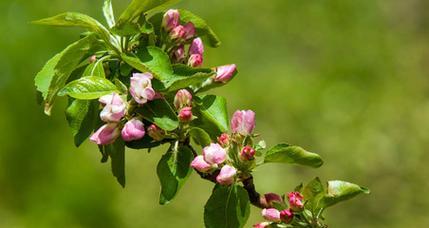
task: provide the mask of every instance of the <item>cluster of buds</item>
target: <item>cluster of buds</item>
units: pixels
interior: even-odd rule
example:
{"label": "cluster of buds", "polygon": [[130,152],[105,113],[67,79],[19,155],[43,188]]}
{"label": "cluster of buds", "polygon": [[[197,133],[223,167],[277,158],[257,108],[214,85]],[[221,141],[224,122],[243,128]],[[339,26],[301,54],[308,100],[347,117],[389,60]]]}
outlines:
{"label": "cluster of buds", "polygon": [[[164,14],[163,21],[163,27],[166,32],[168,32],[172,45],[170,56],[172,56],[173,60],[178,63],[186,62],[189,66],[194,67],[200,67],[203,63],[204,46],[200,37],[196,37],[196,32],[194,24],[191,21],[183,25],[180,24],[180,15],[179,11],[174,9],[170,9]],[[190,41],[192,41],[189,46],[188,53],[186,53],[185,48],[185,44],[189,44]]]}
{"label": "cluster of buds", "polygon": [[203,149],[203,155],[198,155],[200,156],[195,157],[191,164],[192,167],[200,172],[205,173],[209,173],[214,171],[220,168],[220,171],[216,178],[217,182],[222,185],[230,185],[234,183],[237,172],[236,168],[232,166],[225,163],[227,156],[227,152],[222,146],[217,143],[212,143]]}
{"label": "cluster of buds", "polygon": [[[138,117],[133,117],[126,120],[126,115],[128,103],[117,93],[114,93],[100,97],[99,101],[103,107],[103,109],[100,113],[100,117],[106,124],[99,128],[89,139],[99,145],[105,145],[113,143],[121,135],[122,139],[127,142],[141,139],[145,136],[146,132],[143,121]],[[134,100],[137,104],[142,105],[155,98],[155,91],[153,90],[151,81],[153,77],[151,73],[134,73],[130,79],[130,92]],[[149,135],[160,135],[161,130],[160,129],[154,130],[149,128]],[[123,121],[127,121],[122,125]],[[160,136],[156,138],[160,140]]]}
{"label": "cluster of buds", "polygon": [[277,206],[284,207],[286,206],[282,197],[274,193],[268,193],[264,195],[264,200],[263,204],[268,208],[262,209],[262,214],[263,218],[267,221],[253,225],[254,228],[260,228],[269,227],[273,224],[290,224],[293,219],[295,214],[301,212],[304,208],[303,197],[301,193],[297,192],[291,192],[287,194],[289,204],[289,208],[281,210],[277,209],[279,207]]}
{"label": "cluster of buds", "polygon": [[[254,160],[255,150],[251,145],[242,145],[236,142],[233,137],[243,137],[250,136],[255,126],[255,113],[249,110],[247,111],[236,111],[231,121],[232,131],[232,135],[225,133],[221,134],[218,138],[218,143],[212,143],[203,149],[203,153],[195,158],[191,164],[193,168],[202,173],[215,173],[215,171],[220,170],[216,177],[217,182],[222,185],[230,185],[235,182],[238,171],[236,167],[233,166],[234,162],[230,159],[228,159],[227,151],[234,148],[230,146],[233,144],[238,144],[241,149],[239,153],[240,162],[244,162]],[[175,99],[175,105],[181,103],[176,101],[179,98]]]}
{"label": "cluster of buds", "polygon": [[174,100],[174,105],[176,109],[178,112],[178,117],[180,121],[185,123],[189,122],[193,119],[192,106],[192,94],[186,89],[180,89],[176,94]]}

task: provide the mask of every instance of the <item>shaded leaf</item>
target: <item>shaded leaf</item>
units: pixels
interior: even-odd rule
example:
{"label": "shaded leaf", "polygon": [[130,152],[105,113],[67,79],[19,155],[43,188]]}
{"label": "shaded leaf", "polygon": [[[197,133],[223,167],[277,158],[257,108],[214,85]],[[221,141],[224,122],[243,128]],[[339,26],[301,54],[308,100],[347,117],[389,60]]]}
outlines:
{"label": "shaded leaf", "polygon": [[266,152],[264,160],[264,163],[285,163],[298,164],[312,167],[316,168],[322,166],[323,162],[320,156],[317,154],[309,152],[300,147],[296,146],[292,146],[287,144],[278,144]]}
{"label": "shaded leaf", "polygon": [[192,171],[190,165],[193,159],[193,155],[191,150],[186,146],[179,146],[176,151],[172,148],[163,156],[158,164],[157,168],[157,172],[161,185],[161,191],[160,196],[159,203],[163,205],[168,203],[175,197],[177,193],[184,183]]}
{"label": "shaded leaf", "polygon": [[193,127],[189,130],[189,134],[195,142],[199,145],[203,147],[210,145],[211,141],[212,142],[210,137],[207,132],[206,133],[203,129],[195,127]]}
{"label": "shaded leaf", "polygon": [[222,133],[228,131],[229,125],[228,114],[226,104],[226,99],[222,97],[213,95],[207,95],[203,96],[199,96],[196,103],[197,103],[193,110],[195,110],[195,114],[198,118],[192,122],[192,125],[199,127],[205,130],[210,136],[214,140]]}
{"label": "shaded leaf", "polygon": [[74,144],[78,147],[90,136],[94,129],[97,122],[98,114],[98,107],[99,105],[97,101],[81,100],[73,100],[69,106],[66,110],[66,118],[72,131],[74,138]]}
{"label": "shaded leaf", "polygon": [[245,225],[250,213],[250,205],[248,195],[245,189],[238,185],[226,186],[216,185],[213,191],[211,196],[207,202],[204,209],[204,223],[207,228],[239,228]]}
{"label": "shaded leaf", "polygon": [[117,139],[113,144],[107,145],[104,146],[104,151],[108,154],[111,159],[111,167],[113,175],[115,176],[119,184],[123,187],[125,187],[125,147],[124,143],[121,139]]}
{"label": "shaded leaf", "polygon": [[158,99],[152,101],[137,109],[137,112],[141,114],[144,118],[150,122],[155,124],[162,129],[168,131],[172,131],[176,129],[179,125],[179,121],[178,120],[177,115],[168,103],[163,99]]}

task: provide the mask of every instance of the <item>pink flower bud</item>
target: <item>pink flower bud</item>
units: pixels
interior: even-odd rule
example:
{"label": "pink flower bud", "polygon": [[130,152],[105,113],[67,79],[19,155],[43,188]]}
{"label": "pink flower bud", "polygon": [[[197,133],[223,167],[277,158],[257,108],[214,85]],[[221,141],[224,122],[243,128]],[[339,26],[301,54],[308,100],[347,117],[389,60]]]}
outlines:
{"label": "pink flower bud", "polygon": [[151,100],[155,99],[155,92],[152,87],[151,80],[153,77],[151,73],[134,73],[132,77],[131,76],[130,88],[130,92],[136,102],[140,104],[144,104]]}
{"label": "pink flower bud", "polygon": [[181,109],[178,116],[180,121],[184,122],[188,122],[191,121],[193,116],[192,111],[192,107],[185,107]]}
{"label": "pink flower bud", "polygon": [[180,109],[184,107],[190,107],[192,104],[192,95],[189,91],[185,89],[180,89],[176,94],[174,100],[174,107],[175,105],[176,109]]}
{"label": "pink flower bud", "polygon": [[189,54],[192,55],[196,54],[201,55],[203,55],[204,51],[204,46],[202,41],[201,38],[198,37],[193,40],[189,49]]}
{"label": "pink flower bud", "polygon": [[242,134],[240,135],[246,136],[251,134],[255,126],[255,114],[253,111],[249,110],[246,111],[244,110],[240,111],[236,111],[233,116],[231,123],[232,132],[235,133]]}
{"label": "pink flower bud", "polygon": [[164,139],[165,137],[165,131],[154,124],[151,124],[147,129],[148,135],[156,141],[160,141]]}
{"label": "pink flower bud", "polygon": [[91,141],[99,145],[105,145],[113,143],[116,139],[120,136],[121,132],[119,128],[117,123],[108,123],[99,128],[90,138]]}
{"label": "pink flower bud", "polygon": [[229,81],[236,73],[236,66],[235,64],[231,64],[231,65],[220,66],[216,68],[216,75],[213,81],[225,83]]}
{"label": "pink flower bud", "polygon": [[260,223],[253,225],[253,228],[267,228],[272,224],[269,222],[263,222],[261,223]]}
{"label": "pink flower bud", "polygon": [[100,117],[103,121],[108,122],[119,122],[124,116],[126,112],[126,105],[124,101],[122,99],[117,93],[113,93],[113,94],[103,96],[99,98],[99,102],[103,104],[104,106],[103,110],[100,113]]}
{"label": "pink flower bud", "polygon": [[122,130],[121,134],[124,141],[128,142],[131,141],[138,140],[144,137],[145,133],[144,125],[142,121],[136,118],[133,118],[125,124],[123,129]]}
{"label": "pink flower bud", "polygon": [[203,59],[202,55],[196,54],[194,54],[190,56],[188,61],[188,65],[192,67],[198,67],[202,65],[203,63]]}
{"label": "pink flower bud", "polygon": [[240,153],[240,158],[241,156],[242,160],[253,160],[256,152],[255,151],[252,147],[247,145],[248,146],[243,147],[243,148]]}
{"label": "pink flower bud", "polygon": [[93,56],[90,56],[88,60],[90,62],[88,63],[93,63],[97,61],[97,56],[95,55],[91,55]]}
{"label": "pink flower bud", "polygon": [[297,192],[290,192],[288,195],[289,202],[290,208],[294,211],[300,211],[304,208],[303,199],[303,195],[301,193]]}
{"label": "pink flower bud", "polygon": [[280,211],[274,208],[266,208],[262,210],[262,216],[267,220],[273,222],[279,222],[281,221],[280,216]]}
{"label": "pink flower bud", "polygon": [[183,45],[179,46],[173,53],[173,57],[175,61],[180,62],[184,60],[185,58],[185,50]]}
{"label": "pink flower bud", "polygon": [[162,25],[165,29],[165,30],[169,31],[179,25],[179,21],[180,15],[178,10],[170,9],[164,15]]}
{"label": "pink flower bud", "polygon": [[235,176],[237,172],[237,170],[233,167],[229,165],[224,165],[226,166],[223,166],[220,172],[216,178],[216,180],[219,184],[224,185],[229,185],[233,184],[235,180]]}
{"label": "pink flower bud", "polygon": [[203,156],[202,155],[198,155],[200,156],[195,157],[191,164],[191,167],[199,171],[200,172],[204,172],[202,173],[209,171],[211,168],[212,170],[212,165],[209,164],[205,161]]}
{"label": "pink flower bud", "polygon": [[180,25],[177,26],[171,30],[170,34],[170,38],[173,40],[180,39],[184,38],[185,34],[185,30],[184,26]]}
{"label": "pink flower bud", "polygon": [[203,152],[204,160],[208,163],[213,165],[214,164],[218,164],[216,165],[223,163],[226,159],[226,150],[216,143],[211,143],[210,145],[203,148]]}
{"label": "pink flower bud", "polygon": [[294,215],[292,211],[289,209],[285,210],[282,210],[280,213],[281,220],[285,223],[290,223],[292,220]]}
{"label": "pink flower bud", "polygon": [[229,144],[229,135],[227,133],[223,133],[216,139],[218,139],[218,143],[223,147],[227,147]]}
{"label": "pink flower bud", "polygon": [[195,28],[193,23],[192,22],[188,22],[188,23],[184,25],[184,32],[185,30],[184,39],[187,40],[193,38],[195,35]]}
{"label": "pink flower bud", "polygon": [[279,203],[279,204],[283,203],[283,200],[281,196],[277,194],[273,193],[268,193],[264,194],[265,203],[267,207],[273,207],[275,206],[274,203]]}

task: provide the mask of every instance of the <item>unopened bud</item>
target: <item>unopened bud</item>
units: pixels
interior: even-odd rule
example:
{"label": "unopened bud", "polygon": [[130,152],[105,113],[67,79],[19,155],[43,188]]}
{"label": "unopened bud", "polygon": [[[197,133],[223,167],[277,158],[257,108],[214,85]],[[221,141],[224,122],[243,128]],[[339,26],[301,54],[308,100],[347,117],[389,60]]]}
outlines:
{"label": "unopened bud", "polygon": [[202,55],[198,54],[193,54],[189,57],[188,64],[189,66],[194,67],[198,67],[202,65],[203,63],[203,59]]}
{"label": "unopened bud", "polygon": [[200,156],[195,157],[191,164],[191,167],[199,171],[200,172],[204,172],[202,173],[209,171],[213,166],[209,164],[205,161],[203,156],[202,155],[198,155]]}
{"label": "unopened bud", "polygon": [[281,221],[280,216],[280,211],[274,208],[266,208],[262,210],[262,216],[267,220],[273,222],[279,222]]}
{"label": "unopened bud", "polygon": [[158,125],[152,124],[147,129],[147,131],[148,135],[156,141],[160,141],[164,139],[165,137],[165,131],[157,126]]}
{"label": "unopened bud", "polygon": [[226,154],[227,156],[226,150],[216,143],[211,143],[210,145],[203,148],[203,152],[204,160],[210,164],[214,164],[218,165],[222,163],[226,160]]}
{"label": "unopened bud", "polygon": [[193,23],[192,22],[188,22],[188,23],[184,25],[184,32],[185,30],[184,39],[187,40],[188,40],[194,37],[195,35],[195,27]]}
{"label": "unopened bud", "polygon": [[223,166],[220,172],[216,178],[216,180],[219,184],[224,185],[229,185],[233,184],[235,180],[235,176],[237,172],[237,170],[233,167],[229,165],[224,165],[226,166]]}
{"label": "unopened bud", "polygon": [[184,60],[185,58],[185,50],[183,45],[179,46],[173,53],[173,56],[175,61],[180,62]]}
{"label": "unopened bud", "polygon": [[185,34],[185,28],[181,25],[179,25],[177,26],[171,30],[170,34],[170,38],[173,40],[184,38]]}
{"label": "unopened bud", "polygon": [[283,210],[280,212],[280,216],[281,220],[285,223],[290,223],[292,220],[294,215],[292,211],[289,209],[285,210]]}
{"label": "unopened bud", "polygon": [[176,109],[180,109],[186,107],[190,107],[192,104],[192,95],[189,91],[185,89],[180,89],[176,94],[174,100],[174,107],[175,105]]}
{"label": "unopened bud", "polygon": [[183,108],[179,111],[179,115],[178,116],[180,121],[184,122],[188,122],[192,120],[193,116],[192,111],[192,107],[185,107]]}
{"label": "unopened bud", "polygon": [[170,9],[164,15],[162,24],[165,29],[165,30],[170,31],[174,28],[179,25],[179,21],[180,15],[178,10]]}
{"label": "unopened bud", "polygon": [[203,55],[204,51],[204,46],[202,41],[201,38],[198,37],[193,40],[189,49],[189,51],[190,55],[199,54],[199,55]]}
{"label": "unopened bud", "polygon": [[112,143],[120,136],[121,132],[119,128],[117,123],[108,123],[99,128],[90,138],[91,141],[99,145],[107,145]]}
{"label": "unopened bud", "polygon": [[297,192],[290,192],[288,195],[289,202],[290,208],[294,211],[300,211],[304,208],[303,199],[303,195],[301,193]]}
{"label": "unopened bud", "polygon": [[216,75],[213,81],[225,83],[229,81],[236,73],[237,72],[235,63],[230,65],[220,66],[216,68]]}
{"label": "unopened bud", "polygon": [[96,62],[97,58],[97,56],[95,55],[91,55],[93,56],[90,56],[88,60],[90,62],[88,63],[92,63]]}
{"label": "unopened bud", "polygon": [[253,160],[256,152],[255,151],[252,147],[247,145],[248,146],[243,147],[243,148],[240,153],[240,156],[242,160]]}
{"label": "unopened bud", "polygon": [[223,133],[216,139],[218,139],[218,143],[223,147],[227,147],[229,144],[229,138],[230,138],[228,134],[227,133]]}
{"label": "unopened bud", "polygon": [[132,118],[134,119],[129,120],[124,126],[121,133],[123,140],[127,142],[131,141],[138,140],[144,137],[145,133],[144,125],[142,121],[137,118]]}
{"label": "unopened bud", "polygon": [[237,111],[235,112],[231,121],[231,125],[232,131],[233,133],[237,133],[241,135],[246,136],[251,134],[255,126],[255,114],[253,111],[249,110],[243,110],[241,111]]}
{"label": "unopened bud", "polygon": [[264,195],[264,203],[267,208],[273,208],[277,202],[279,204],[283,203],[283,200],[281,196],[277,194],[273,193],[267,193],[265,194]]}

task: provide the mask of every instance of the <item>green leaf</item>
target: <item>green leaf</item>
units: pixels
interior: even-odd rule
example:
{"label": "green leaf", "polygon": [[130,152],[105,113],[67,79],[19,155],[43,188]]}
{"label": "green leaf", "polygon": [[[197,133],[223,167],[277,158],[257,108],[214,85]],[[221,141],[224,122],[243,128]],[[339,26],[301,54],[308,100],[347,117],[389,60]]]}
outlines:
{"label": "green leaf", "polygon": [[66,118],[72,131],[74,138],[74,142],[77,148],[89,137],[94,129],[96,122],[97,124],[98,112],[98,108],[99,104],[97,101],[81,100],[73,100],[72,102],[66,110]]}
{"label": "green leaf", "polygon": [[149,71],[153,73],[155,78],[159,80],[166,80],[170,79],[174,77],[172,67],[168,55],[159,48],[157,47],[152,46],[140,49],[136,55],[130,55],[122,54],[122,59],[128,64],[141,72],[145,72]]}
{"label": "green leaf", "polygon": [[195,142],[199,145],[203,147],[210,145],[211,141],[212,142],[209,134],[202,129],[201,128],[193,127],[189,130],[189,134]]}
{"label": "green leaf", "polygon": [[133,0],[121,15],[117,22],[117,27],[120,28],[127,22],[131,22],[134,21],[140,17],[142,13],[146,13],[148,14],[169,6],[176,3],[180,0]]}
{"label": "green leaf", "polygon": [[245,225],[250,213],[250,205],[248,195],[246,191],[243,187],[237,185],[227,186],[216,185],[213,191],[211,196],[207,202],[204,209],[204,220],[206,228],[239,228]]}
{"label": "green leaf", "polygon": [[197,85],[202,83],[215,74],[215,72],[210,69],[200,68],[193,68],[182,64],[178,64],[173,66],[174,73],[174,77],[167,80],[162,81],[167,92],[172,92],[184,88],[190,87],[194,85]]}
{"label": "green leaf", "polygon": [[125,147],[124,143],[121,139],[117,139],[113,144],[107,145],[104,146],[104,151],[108,154],[111,159],[111,167],[113,175],[114,175],[119,183],[122,187],[125,187]]}
{"label": "green leaf", "polygon": [[226,104],[226,99],[222,97],[213,95],[207,95],[203,96],[198,96],[196,100],[197,100],[198,105],[194,108],[195,114],[198,118],[192,122],[192,125],[199,127],[205,130],[210,136],[214,140],[222,133],[228,131],[229,125],[228,114]]}
{"label": "green leaf", "polygon": [[194,25],[196,29],[197,34],[201,37],[205,36],[208,40],[211,47],[216,47],[220,46],[221,42],[218,37],[214,32],[207,24],[203,19],[187,10],[179,10],[180,14],[180,19],[183,23],[192,22]]}
{"label": "green leaf", "polygon": [[96,62],[89,64],[86,68],[82,75],[85,76],[95,76],[104,78],[106,77],[102,61],[96,61]]}
{"label": "green leaf", "polygon": [[193,155],[191,150],[186,146],[179,146],[176,151],[173,147],[163,156],[158,164],[157,169],[158,178],[159,178],[161,186],[161,190],[159,203],[162,205],[169,203],[176,195],[179,190],[183,185],[186,180],[192,171],[190,165],[193,159]]}
{"label": "green leaf", "polygon": [[285,163],[298,164],[312,167],[316,168],[322,166],[323,162],[320,156],[317,154],[309,152],[300,147],[296,146],[292,146],[287,144],[278,144],[266,152],[264,160],[264,163]]}
{"label": "green leaf", "polygon": [[57,94],[60,89],[64,86],[71,74],[79,64],[85,56],[95,42],[94,37],[92,36],[88,36],[70,45],[63,51],[52,58],[47,63],[40,72],[36,75],[35,79],[35,83],[37,90],[41,92],[44,100],[45,108],[45,113],[49,115]]}
{"label": "green leaf", "polygon": [[114,92],[118,92],[117,87],[113,83],[108,80],[104,78],[93,76],[89,76],[87,77],[83,77],[77,80],[71,82],[64,87],[58,94],[60,96],[68,95],[69,96],[77,99],[86,100],[96,99],[100,97]]}
{"label": "green leaf", "polygon": [[324,194],[324,187],[319,178],[317,177],[311,181],[303,188],[303,193],[302,191],[305,200],[308,200],[307,207],[312,209],[313,213],[317,208],[318,210],[318,203],[321,198]]}
{"label": "green leaf", "polygon": [[115,19],[112,4],[112,0],[105,0],[103,6],[103,14],[110,29],[111,28],[115,25]]}
{"label": "green leaf", "polygon": [[338,203],[342,201],[348,200],[362,193],[366,194],[370,193],[369,189],[360,186],[355,184],[343,181],[335,180],[328,182],[327,191],[327,192],[321,200],[319,204],[320,204],[320,207],[325,208],[329,207]]}
{"label": "green leaf", "polygon": [[73,12],[67,12],[55,16],[32,22],[35,24],[44,25],[58,26],[69,27],[80,27],[85,28],[99,35],[101,38],[110,43],[111,39],[111,36],[109,32],[103,25],[93,18],[87,15],[79,13]]}
{"label": "green leaf", "polygon": [[138,108],[137,111],[139,113],[147,120],[155,124],[162,129],[169,131],[173,131],[179,126],[179,122],[176,114],[169,104],[163,99],[158,99],[149,102],[143,106]]}

